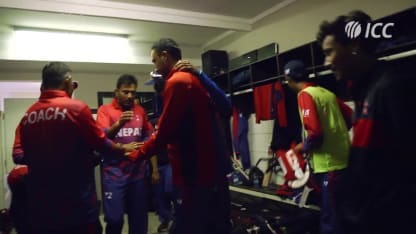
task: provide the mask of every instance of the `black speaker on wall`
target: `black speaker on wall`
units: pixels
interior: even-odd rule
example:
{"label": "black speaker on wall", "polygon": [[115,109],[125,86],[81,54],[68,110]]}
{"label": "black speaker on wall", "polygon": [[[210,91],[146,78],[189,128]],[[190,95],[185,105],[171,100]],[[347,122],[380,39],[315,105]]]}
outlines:
{"label": "black speaker on wall", "polygon": [[211,77],[219,75],[227,72],[228,68],[228,55],[226,51],[218,50],[208,50],[202,54],[202,68],[205,73]]}

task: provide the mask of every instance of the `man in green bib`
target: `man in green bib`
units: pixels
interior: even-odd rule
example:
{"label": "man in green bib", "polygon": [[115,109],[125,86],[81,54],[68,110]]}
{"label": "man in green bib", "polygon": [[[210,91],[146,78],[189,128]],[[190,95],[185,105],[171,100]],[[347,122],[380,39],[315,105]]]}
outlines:
{"label": "man in green bib", "polygon": [[350,143],[348,130],[351,125],[352,110],[340,100],[338,100],[334,93],[322,87],[316,86],[308,76],[308,74],[302,61],[296,60],[292,60],[285,65],[284,70],[285,77],[289,87],[297,93],[299,111],[303,128],[303,141],[293,148],[296,153],[310,155],[310,163],[314,173],[313,179],[320,185],[321,199],[321,208],[320,233],[339,233],[337,228],[338,224],[335,210],[336,204],[335,195],[338,189],[338,182],[344,174],[344,169],[347,168]]}

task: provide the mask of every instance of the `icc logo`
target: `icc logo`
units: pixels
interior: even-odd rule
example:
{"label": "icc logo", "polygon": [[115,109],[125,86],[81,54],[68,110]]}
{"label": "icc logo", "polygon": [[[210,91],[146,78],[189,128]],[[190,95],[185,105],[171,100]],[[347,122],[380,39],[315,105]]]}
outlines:
{"label": "icc logo", "polygon": [[[364,30],[365,30],[364,35],[365,38],[369,38],[370,36],[373,38],[379,38],[381,37],[386,38],[390,38],[393,36],[387,32],[387,28],[394,26],[394,23],[389,23],[385,24],[378,22],[380,23],[371,24],[373,23],[367,23],[367,24]],[[359,22],[355,21],[351,21],[346,24],[345,28],[345,32],[347,35],[347,37],[352,39],[356,38],[361,34],[362,30],[361,24]],[[381,29],[381,33],[380,31],[379,29]]]}

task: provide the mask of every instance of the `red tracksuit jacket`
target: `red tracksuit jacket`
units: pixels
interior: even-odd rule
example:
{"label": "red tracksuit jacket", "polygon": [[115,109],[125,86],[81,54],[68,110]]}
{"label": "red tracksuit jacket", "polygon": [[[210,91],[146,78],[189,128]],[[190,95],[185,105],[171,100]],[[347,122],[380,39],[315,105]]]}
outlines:
{"label": "red tracksuit jacket", "polygon": [[173,70],[167,77],[166,85],[164,91],[164,99],[163,110],[158,123],[159,129],[136,153],[137,157],[150,156],[155,154],[167,144],[173,175],[173,183],[177,186],[202,186],[207,187],[219,184],[224,184],[227,167],[227,159],[225,141],[225,135],[218,114],[218,112],[208,93],[196,76],[190,73]]}
{"label": "red tracksuit jacket", "polygon": [[93,149],[113,149],[113,143],[107,139],[103,131],[97,127],[88,106],[84,103],[70,98],[63,90],[47,90],[42,92],[38,101],[29,108],[22,118],[16,131],[13,155],[15,163],[28,165],[29,170],[27,184],[29,208],[28,213],[32,225],[42,228],[60,229],[95,222],[98,217],[94,176],[94,163],[91,157]]}

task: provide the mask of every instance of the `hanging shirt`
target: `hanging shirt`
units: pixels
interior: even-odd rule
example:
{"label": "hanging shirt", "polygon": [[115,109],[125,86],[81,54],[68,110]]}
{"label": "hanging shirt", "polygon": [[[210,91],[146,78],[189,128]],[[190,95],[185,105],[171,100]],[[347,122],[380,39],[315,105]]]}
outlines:
{"label": "hanging shirt", "polygon": [[232,141],[234,146],[234,150],[237,156],[239,156],[241,160],[242,164],[244,170],[251,168],[250,155],[248,140],[247,136],[248,132],[248,118],[235,107],[233,108],[233,112],[232,127],[233,137]]}
{"label": "hanging shirt", "polygon": [[283,127],[287,127],[287,118],[286,113],[284,92],[282,86],[280,82],[276,82],[274,83],[265,85],[253,88],[254,107],[256,116],[256,123],[260,123],[261,120],[269,120],[276,119],[279,121],[279,125]]}
{"label": "hanging shirt", "polygon": [[286,151],[290,149],[291,144],[296,144],[302,142],[301,132],[302,128],[299,114],[297,100],[297,94],[286,85],[282,88],[282,93],[284,93],[284,105],[287,122],[287,126],[282,125],[278,119],[274,120],[274,124],[273,128],[272,139],[270,145],[270,149],[274,151],[282,150]]}

